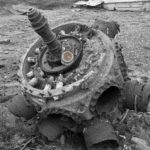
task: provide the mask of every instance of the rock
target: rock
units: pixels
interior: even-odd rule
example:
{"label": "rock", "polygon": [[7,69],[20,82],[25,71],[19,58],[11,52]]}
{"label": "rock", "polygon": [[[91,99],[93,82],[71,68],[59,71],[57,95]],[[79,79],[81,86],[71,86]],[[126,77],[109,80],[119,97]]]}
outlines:
{"label": "rock", "polygon": [[9,52],[7,51],[5,51],[4,54],[9,54]]}
{"label": "rock", "polygon": [[4,40],[0,40],[0,44],[10,44],[11,43],[10,39],[2,39]]}
{"label": "rock", "polygon": [[0,67],[0,69],[5,67],[5,65],[1,64]]}

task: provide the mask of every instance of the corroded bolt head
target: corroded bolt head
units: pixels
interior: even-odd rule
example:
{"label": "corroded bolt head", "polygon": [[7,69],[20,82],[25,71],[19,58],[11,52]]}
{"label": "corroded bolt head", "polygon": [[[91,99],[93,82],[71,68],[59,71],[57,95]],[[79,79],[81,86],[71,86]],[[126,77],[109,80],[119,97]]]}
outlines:
{"label": "corroded bolt head", "polygon": [[81,87],[80,85],[81,89],[86,90],[84,89],[88,89],[88,83],[87,82],[83,82],[82,84],[81,82]]}
{"label": "corroded bolt head", "polygon": [[54,77],[52,76],[51,76],[47,79],[47,83],[50,84],[52,85],[50,86],[53,86],[55,81]]}

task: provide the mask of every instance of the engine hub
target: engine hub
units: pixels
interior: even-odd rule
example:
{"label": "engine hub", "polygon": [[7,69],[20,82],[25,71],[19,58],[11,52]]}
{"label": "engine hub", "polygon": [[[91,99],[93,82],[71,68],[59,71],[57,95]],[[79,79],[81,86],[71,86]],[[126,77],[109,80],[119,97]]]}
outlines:
{"label": "engine hub", "polygon": [[[59,39],[62,45],[61,59],[61,63],[57,64],[55,64],[49,63],[49,58],[50,60],[48,53],[48,49],[47,47],[43,48],[43,49],[39,57],[39,65],[42,71],[43,71],[47,74],[58,74],[66,72],[71,70],[78,66],[81,60],[82,56],[82,40],[81,42],[78,38],[71,36],[62,36],[64,37],[60,37]],[[51,60],[50,61],[51,63]]]}
{"label": "engine hub", "polygon": [[[36,108],[36,112],[42,117],[47,118],[39,124],[39,129],[51,139],[60,134],[62,125],[72,131],[77,132],[83,132],[87,138],[91,132],[95,131],[103,126],[107,125],[109,130],[113,130],[110,123],[108,126],[107,119],[112,118],[118,114],[122,87],[126,78],[126,67],[121,52],[121,47],[113,42],[108,36],[99,30],[95,30],[91,27],[84,24],[73,22],[61,25],[51,30],[45,18],[36,10],[30,9],[28,13],[28,17],[34,30],[42,37],[35,41],[27,51],[23,58],[19,73],[21,80],[21,87],[28,103]],[[110,140],[114,139],[116,141],[113,134],[97,138],[97,133],[92,135],[85,141],[93,141],[89,146],[96,144],[108,138]],[[101,122],[101,118],[104,113],[109,117]],[[47,130],[56,131],[53,136],[49,131],[47,134]],[[24,116],[31,117],[34,113],[29,115],[23,113]],[[68,121],[62,121],[60,120],[65,117]],[[93,138],[97,139],[96,143],[92,139]],[[97,119],[96,123],[92,121]],[[58,125],[54,125],[57,121]]]}

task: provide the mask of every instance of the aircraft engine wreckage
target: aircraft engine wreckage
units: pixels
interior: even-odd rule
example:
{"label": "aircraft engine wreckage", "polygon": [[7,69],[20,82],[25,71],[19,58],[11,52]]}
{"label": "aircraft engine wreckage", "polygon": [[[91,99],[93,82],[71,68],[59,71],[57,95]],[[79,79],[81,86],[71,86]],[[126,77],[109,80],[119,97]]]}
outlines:
{"label": "aircraft engine wreckage", "polygon": [[127,74],[127,68],[121,52],[121,46],[108,38],[107,33],[103,33],[100,29],[95,29],[84,24],[76,23],[70,23],[61,25],[51,30],[44,16],[40,12],[35,9],[30,9],[27,14],[33,28],[37,34],[39,34],[41,38],[34,43],[32,45],[24,56],[22,62],[19,73],[23,95],[20,94],[14,97],[9,106],[10,112],[19,117],[23,117],[29,119],[37,115],[39,119],[38,127],[40,132],[51,141],[55,140],[59,136],[63,133],[66,129],[76,133],[82,133],[85,140],[86,145],[88,149],[92,149],[103,142],[113,142],[115,146],[118,146],[118,140],[112,125],[112,120],[117,119],[118,115],[122,112],[123,108],[127,108],[134,109],[136,100],[137,109],[140,111],[146,111],[149,100],[149,91],[150,87],[148,82],[141,84],[136,81],[130,80]]}

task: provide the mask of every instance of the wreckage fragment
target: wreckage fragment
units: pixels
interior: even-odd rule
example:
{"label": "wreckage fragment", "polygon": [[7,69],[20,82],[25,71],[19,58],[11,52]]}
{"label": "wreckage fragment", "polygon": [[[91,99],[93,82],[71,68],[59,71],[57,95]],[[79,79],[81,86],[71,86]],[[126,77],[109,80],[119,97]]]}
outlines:
{"label": "wreckage fragment", "polygon": [[133,110],[144,112],[146,112],[148,107],[150,94],[150,83],[149,79],[146,83],[140,83],[139,81],[135,80],[130,80],[126,82],[124,86],[124,99],[123,104],[125,109],[126,108]]}
{"label": "wreckage fragment", "polygon": [[[117,118],[120,113],[121,101],[122,98],[132,99],[136,95],[131,96],[128,92],[128,86],[133,86],[128,84],[123,96],[123,89],[124,83],[128,80],[127,69],[124,59],[121,52],[121,47],[113,42],[110,38],[99,29],[94,29],[84,24],[72,22],[58,26],[51,30],[44,16],[38,10],[30,9],[27,14],[33,28],[41,37],[33,43],[24,56],[21,65],[19,72],[22,90],[24,92],[24,96],[14,97],[13,102],[9,107],[10,111],[17,116],[29,119],[35,115],[39,115],[40,119],[38,126],[40,132],[50,140],[55,140],[64,130],[70,130],[75,133],[82,133],[85,139],[87,147],[90,149],[104,142],[112,142],[114,146],[118,146],[117,136],[113,132],[113,128],[111,124],[112,120]],[[145,86],[145,92],[147,93],[148,86]],[[128,102],[126,102],[123,106],[128,107]],[[31,109],[27,110],[27,105],[29,105]],[[109,36],[114,38],[115,34]],[[97,120],[97,122],[93,122],[93,120]]]}
{"label": "wreckage fragment", "polygon": [[[30,103],[36,110],[39,115],[47,119],[39,121],[39,131],[50,140],[53,140],[62,133],[64,128],[76,133],[83,133],[83,129],[88,125],[84,122],[89,122],[95,118],[99,118],[98,123],[88,127],[88,132],[84,132],[84,136],[86,140],[93,145],[106,141],[114,140],[117,144],[117,137],[111,133],[97,137],[93,134],[91,138],[87,139],[88,133],[94,129],[99,130],[99,134],[103,129],[103,127],[108,125],[108,131],[114,131],[111,125],[100,123],[104,112],[108,115],[109,111],[105,110],[101,112],[101,101],[105,101],[108,102],[108,106],[112,105],[113,111],[112,114],[118,111],[118,103],[121,95],[121,91],[124,80],[123,73],[121,73],[127,69],[120,70],[121,67],[125,67],[123,57],[120,57],[120,50],[118,55],[116,54],[118,51],[111,40],[103,33],[99,30],[94,30],[86,25],[78,23],[70,23],[61,25],[51,30],[48,25],[46,20],[38,10],[30,9],[27,14],[33,28],[42,38],[38,39],[29,49],[23,58],[20,70],[21,86],[24,92],[29,98]],[[110,100],[111,96],[109,97],[105,91],[118,91],[113,93],[114,99]],[[70,120],[62,122],[63,126],[60,126],[61,118],[67,118]],[[55,121],[55,126],[49,118],[52,116]],[[92,142],[95,137],[96,143]],[[54,57],[56,61],[52,61]],[[107,104],[105,108],[107,110]],[[52,130],[56,132],[51,132]]]}
{"label": "wreckage fragment", "polygon": [[60,43],[56,38],[56,34],[53,32],[51,30],[49,26],[45,17],[39,12],[35,9],[32,8],[27,12],[28,18],[33,28],[36,32],[36,33],[40,35],[44,41],[48,46],[49,48],[49,52],[48,50],[49,55],[47,56],[51,57],[47,60],[54,62],[60,62],[60,60],[61,48],[62,48]]}
{"label": "wreckage fragment", "polygon": [[8,109],[9,107],[9,111],[13,113],[14,115],[18,117],[22,117],[28,120],[29,119],[30,119],[36,115],[37,113],[35,109],[35,107],[28,102],[28,99],[27,99],[22,95],[21,94],[19,95],[14,96],[10,103],[9,104]]}
{"label": "wreckage fragment", "polygon": [[[60,40],[58,40],[55,33],[51,30],[45,17],[39,12],[35,9],[29,9],[28,14],[27,12],[28,18],[33,28],[36,32],[36,33],[40,35],[47,46],[47,48],[45,48],[40,56],[40,62],[39,60],[40,66],[40,68],[47,73],[58,73],[63,72],[69,69],[73,66],[76,65],[74,66],[78,65],[81,59],[82,55],[82,44],[80,41],[80,40],[73,36],[62,36]],[[28,57],[28,61],[29,59],[31,63],[32,62],[35,60],[30,58],[32,57]],[[54,69],[50,68],[53,67],[54,67]],[[35,52],[37,50],[36,48]]]}
{"label": "wreckage fragment", "polygon": [[83,132],[84,137],[86,145],[88,148],[89,149],[99,148],[104,145],[107,146],[108,146],[109,143],[113,143],[113,148],[117,148],[118,146],[118,141],[117,136],[116,136],[113,128],[111,124],[108,120],[104,120],[100,121],[97,121],[90,126],[86,127]]}
{"label": "wreckage fragment", "polygon": [[100,30],[110,37],[111,38],[115,38],[115,37],[120,31],[120,27],[118,23],[114,21],[109,22],[101,20],[96,18],[92,26],[95,30],[96,29]]}

